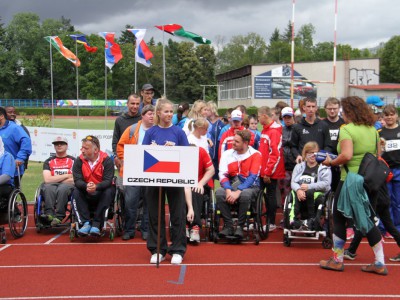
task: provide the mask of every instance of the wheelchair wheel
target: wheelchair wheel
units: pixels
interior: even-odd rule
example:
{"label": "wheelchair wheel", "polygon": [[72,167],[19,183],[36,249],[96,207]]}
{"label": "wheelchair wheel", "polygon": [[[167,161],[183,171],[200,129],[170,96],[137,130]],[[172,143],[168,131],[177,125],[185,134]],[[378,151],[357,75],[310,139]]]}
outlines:
{"label": "wheelchair wheel", "polygon": [[326,224],[324,226],[326,230],[327,237],[329,237],[332,241],[333,231],[333,210],[334,192],[330,192],[327,197],[325,204],[325,220]]}
{"label": "wheelchair wheel", "polygon": [[291,246],[291,240],[288,235],[289,234],[284,234],[283,238],[283,242],[284,246],[289,247]]}
{"label": "wheelchair wheel", "polygon": [[25,196],[19,189],[15,189],[11,194],[9,199],[8,208],[8,214],[9,226],[11,233],[14,238],[19,238],[23,236],[27,227],[28,219],[28,213],[27,202]]}
{"label": "wheelchair wheel", "polygon": [[283,212],[284,224],[284,228],[289,229],[290,227],[290,213],[293,203],[293,199],[292,192],[291,192],[286,196],[285,200]]}
{"label": "wheelchair wheel", "polygon": [[267,211],[264,199],[264,191],[262,190],[258,193],[256,201],[255,222],[256,220],[255,225],[257,228],[261,240],[264,240],[268,238],[269,232],[269,221],[267,215]]}
{"label": "wheelchair wheel", "polygon": [[116,234],[117,236],[121,236],[123,232],[124,225],[125,219],[124,214],[125,216],[124,199],[124,198],[122,190],[121,191],[119,187],[117,189],[114,206],[115,204],[115,228]]}
{"label": "wheelchair wheel", "polygon": [[215,229],[215,216],[216,202],[215,195],[213,189],[210,189],[209,198],[209,203],[206,203],[206,219],[207,217],[206,223],[208,227],[208,237],[210,241],[214,241]]}
{"label": "wheelchair wheel", "polygon": [[34,220],[37,233],[38,232],[40,232],[43,224],[41,223],[40,216],[42,213],[44,209],[44,204],[42,200],[41,189],[39,186],[36,190],[35,195],[34,214]]}

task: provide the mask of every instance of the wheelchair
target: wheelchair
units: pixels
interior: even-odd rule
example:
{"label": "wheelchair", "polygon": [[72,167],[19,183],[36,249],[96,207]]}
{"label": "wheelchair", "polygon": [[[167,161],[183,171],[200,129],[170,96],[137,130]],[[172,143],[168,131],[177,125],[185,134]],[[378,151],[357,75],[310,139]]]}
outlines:
{"label": "wheelchair", "polygon": [[71,194],[65,208],[66,216],[59,225],[53,226],[49,222],[42,219],[40,215],[43,215],[45,211],[45,201],[43,193],[43,183],[36,189],[35,194],[34,215],[34,219],[36,230],[39,233],[43,229],[63,227],[69,227],[72,222],[72,189]]}
{"label": "wheelchair", "polygon": [[[123,195],[122,191],[120,187],[116,186],[115,196],[111,202],[109,207],[105,211],[103,218],[103,222],[100,231],[100,237],[104,237],[108,232],[109,241],[113,241],[116,234],[121,235],[123,230],[123,204]],[[72,209],[72,218],[69,237],[71,242],[77,237],[79,237],[78,232],[80,228],[79,222],[77,220],[74,209]],[[90,217],[92,219],[94,215],[94,205],[89,203]]]}
{"label": "wheelchair", "polygon": [[[3,224],[8,222],[9,228],[11,233],[14,238],[19,238],[23,236],[26,230],[28,221],[28,210],[27,201],[25,196],[19,188],[14,188],[11,192],[8,198],[0,198],[0,218]],[[6,244],[6,234],[4,228],[0,226],[0,240],[2,244]]]}
{"label": "wheelchair", "polygon": [[303,211],[304,206],[300,206],[300,217],[299,222],[302,224],[297,228],[292,228],[290,221],[290,213],[294,204],[294,192],[292,191],[286,196],[285,200],[283,214],[284,220],[283,245],[290,248],[292,240],[296,239],[311,240],[319,240],[322,236],[322,246],[324,249],[328,249],[332,248],[333,244],[332,236],[333,232],[333,221],[332,210],[333,206],[334,192],[331,191],[324,195],[323,203],[319,205],[320,206],[315,208],[321,212],[319,214],[317,210],[317,216],[314,221],[314,228],[309,228],[306,224],[308,216],[306,216],[306,212]]}
{"label": "wheelchair", "polygon": [[[260,190],[257,195],[257,197],[253,200],[251,202],[246,213],[246,219],[244,227],[246,233],[243,240],[239,238],[230,237],[224,238],[220,238],[218,234],[221,228],[221,213],[218,208],[214,199],[214,205],[210,208],[212,208],[213,222],[212,230],[212,234],[210,238],[212,237],[214,243],[218,243],[220,241],[226,241],[229,243],[234,243],[239,244],[242,240],[248,241],[252,236],[255,246],[259,244],[260,240],[264,240],[268,238],[269,232],[269,222],[266,211],[267,211],[264,199],[265,199],[265,194],[263,190]],[[237,208],[238,204],[234,204],[231,208],[232,217],[234,222],[234,227],[238,226],[237,225],[238,217]]]}

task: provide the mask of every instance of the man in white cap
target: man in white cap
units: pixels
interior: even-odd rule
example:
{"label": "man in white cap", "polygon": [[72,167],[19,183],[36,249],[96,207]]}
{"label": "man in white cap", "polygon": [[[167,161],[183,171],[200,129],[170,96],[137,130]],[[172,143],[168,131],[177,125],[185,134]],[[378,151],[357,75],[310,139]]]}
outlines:
{"label": "man in white cap", "polygon": [[[223,152],[232,148],[233,141],[236,133],[237,131],[248,130],[242,125],[243,120],[243,116],[242,112],[238,109],[236,109],[232,111],[231,116],[231,123],[230,121],[231,126],[228,130],[223,133],[220,140],[219,151],[219,158],[220,158]],[[254,145],[255,138],[255,134],[253,132],[249,131],[251,134],[251,138],[249,143],[249,147]]]}
{"label": "man in white cap", "polygon": [[70,195],[74,187],[74,183],[73,179],[72,170],[75,158],[67,154],[68,146],[68,141],[65,137],[57,136],[52,143],[54,145],[55,155],[50,156],[43,164],[43,176],[44,182],[42,186],[42,190],[45,203],[45,210],[41,217],[42,221],[49,222],[53,226],[60,224],[65,217],[65,209]]}

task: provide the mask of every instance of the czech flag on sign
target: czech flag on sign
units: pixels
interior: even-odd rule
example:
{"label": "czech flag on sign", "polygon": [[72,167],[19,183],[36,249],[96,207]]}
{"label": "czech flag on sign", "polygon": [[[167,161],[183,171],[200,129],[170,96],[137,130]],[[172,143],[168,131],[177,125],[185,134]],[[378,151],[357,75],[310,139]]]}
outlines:
{"label": "czech flag on sign", "polygon": [[180,162],[179,151],[169,150],[144,150],[144,161],[143,172],[171,173],[180,173]]}

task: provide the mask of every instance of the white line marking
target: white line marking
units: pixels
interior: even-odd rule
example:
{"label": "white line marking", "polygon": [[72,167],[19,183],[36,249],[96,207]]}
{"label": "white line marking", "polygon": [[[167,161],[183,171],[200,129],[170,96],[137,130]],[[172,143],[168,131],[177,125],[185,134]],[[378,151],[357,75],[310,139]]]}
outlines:
{"label": "white line marking", "polygon": [[69,228],[64,229],[61,233],[60,233],[43,244],[47,244],[47,245],[51,243],[63,234],[67,232],[69,229]]}
{"label": "white line marking", "polygon": [[8,244],[0,248],[0,252],[6,249],[12,245],[10,244]]}
{"label": "white line marking", "polygon": [[[97,268],[100,267],[104,268],[117,267],[147,267],[154,268],[154,265],[146,263],[147,264],[73,264],[41,265],[4,265],[0,266],[0,269],[8,269],[31,268],[86,268],[93,267]],[[272,267],[279,266],[287,266],[292,267],[301,266],[314,267],[320,265],[317,263],[258,263],[237,263],[234,262],[230,263],[202,263],[184,264],[188,266],[207,267],[232,267],[253,266],[257,267],[268,266]],[[364,266],[366,263],[346,263],[346,267]],[[177,267],[170,264],[160,264],[160,266],[165,267]],[[386,264],[386,266],[396,267],[400,267],[400,264]]]}
{"label": "white line marking", "polygon": [[141,295],[135,294],[133,295],[85,295],[65,296],[61,296],[19,297],[14,297],[0,298],[1,300],[5,299],[10,300],[20,300],[25,299],[29,300],[44,299],[90,299],[97,298],[101,299],[124,298],[244,298],[242,297],[251,298],[319,298],[323,297],[340,298],[400,298],[400,295],[382,294],[311,294],[173,294],[175,295],[167,294],[152,294],[154,295],[145,294]]}

